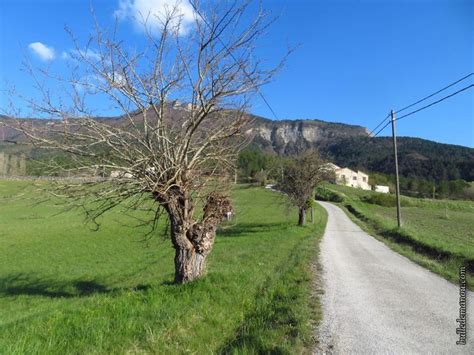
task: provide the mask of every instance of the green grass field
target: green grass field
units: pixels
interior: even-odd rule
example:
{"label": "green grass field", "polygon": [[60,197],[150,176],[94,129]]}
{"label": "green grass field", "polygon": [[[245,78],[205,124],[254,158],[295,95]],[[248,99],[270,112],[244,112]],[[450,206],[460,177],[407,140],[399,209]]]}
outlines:
{"label": "green grass field", "polygon": [[318,244],[326,222],[325,210],[317,206],[316,225],[296,227],[296,212],[288,213],[281,196],[271,191],[241,185],[233,190],[233,196],[237,213],[236,219],[219,230],[214,250],[209,259],[207,277],[188,285],[173,285],[173,252],[169,239],[159,235],[148,241],[143,240],[144,229],[132,227],[133,220],[117,210],[106,216],[99,231],[94,231],[84,225],[82,215],[77,212],[64,212],[51,201],[35,205],[42,196],[24,183],[0,181],[0,354],[131,353],[299,353],[309,351],[314,344],[312,326],[320,317],[317,298],[312,295],[311,285],[314,280],[309,267],[317,255]]}
{"label": "green grass field", "polygon": [[454,282],[458,282],[459,278],[458,274],[460,265],[468,265],[471,269],[468,281],[469,287],[474,288],[474,274],[472,270],[474,263],[474,201],[435,200],[411,198],[403,196],[401,202],[402,226],[401,230],[397,230],[396,207],[386,207],[376,204],[364,202],[364,196],[372,195],[376,193],[337,185],[327,185],[326,187],[343,195],[345,199],[343,204],[352,206],[365,220],[365,225],[375,234],[397,251],[424,266]]}

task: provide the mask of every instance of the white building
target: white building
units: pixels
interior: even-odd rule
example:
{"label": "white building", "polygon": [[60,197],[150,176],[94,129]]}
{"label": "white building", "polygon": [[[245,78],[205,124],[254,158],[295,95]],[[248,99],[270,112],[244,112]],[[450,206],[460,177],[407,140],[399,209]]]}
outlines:
{"label": "white building", "polygon": [[369,183],[369,176],[363,172],[359,170],[356,172],[348,168],[343,168],[331,163],[327,163],[326,167],[334,171],[336,176],[336,183],[342,185],[348,186],[356,188],[360,188],[364,190],[371,190]]}
{"label": "white building", "polygon": [[387,195],[390,191],[389,190],[389,186],[381,185],[375,185],[374,187],[374,191],[381,193],[386,193]]}

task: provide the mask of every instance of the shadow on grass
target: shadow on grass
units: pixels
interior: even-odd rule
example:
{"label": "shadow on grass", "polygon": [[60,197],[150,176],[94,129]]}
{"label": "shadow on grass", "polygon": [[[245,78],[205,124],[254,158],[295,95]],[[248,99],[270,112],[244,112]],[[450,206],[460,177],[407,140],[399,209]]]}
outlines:
{"label": "shadow on grass", "polygon": [[[288,314],[289,303],[284,301],[286,309],[282,309],[282,300],[289,301],[278,295],[272,296],[267,295],[264,287],[261,287],[254,302],[255,306],[245,315],[243,320],[236,330],[235,334],[228,339],[217,351],[218,354],[248,353],[263,354],[288,354],[284,347],[277,344],[272,344],[264,341],[266,333],[286,323],[292,323],[293,320],[284,320]],[[268,286],[271,281],[268,278],[265,286]],[[265,294],[265,297],[261,294]]]}
{"label": "shadow on grass", "polygon": [[233,226],[226,226],[219,228],[218,233],[218,237],[238,237],[250,234],[262,232],[280,231],[288,228],[290,224],[284,223],[239,223]]}
{"label": "shadow on grass", "polygon": [[[259,289],[255,296],[254,305],[245,315],[243,320],[236,330],[235,334],[228,339],[217,351],[218,354],[248,353],[265,354],[287,354],[292,352],[288,351],[301,334],[301,321],[295,314],[294,304],[302,302],[301,296],[304,292],[298,287],[288,287],[288,283],[298,285],[307,277],[301,272],[301,245],[296,244],[285,261],[276,267]],[[275,339],[271,339],[271,335],[278,334]]]}
{"label": "shadow on grass", "polygon": [[437,261],[447,261],[452,260],[460,265],[464,265],[469,273],[474,274],[474,260],[433,246],[424,243],[414,238],[408,233],[396,228],[390,229],[381,228],[377,223],[366,216],[350,204],[346,204],[345,206],[349,212],[362,221],[372,226],[379,235],[396,243],[411,247],[415,252]]}
{"label": "shadow on grass", "polygon": [[149,285],[139,285],[129,288],[109,288],[102,284],[94,280],[83,280],[61,281],[46,279],[42,279],[36,276],[27,275],[22,273],[5,277],[0,279],[0,296],[16,296],[20,295],[41,296],[51,298],[64,298],[85,297],[97,294],[105,294],[118,292],[127,290],[138,291],[142,291],[152,287]]}

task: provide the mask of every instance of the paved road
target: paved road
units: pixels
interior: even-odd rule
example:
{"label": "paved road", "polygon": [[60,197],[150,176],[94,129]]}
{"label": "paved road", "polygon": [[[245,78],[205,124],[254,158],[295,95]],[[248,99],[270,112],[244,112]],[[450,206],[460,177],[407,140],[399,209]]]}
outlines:
{"label": "paved road", "polygon": [[468,292],[468,321],[467,330],[468,344],[463,346],[456,345],[459,313],[459,288],[436,275],[413,263],[406,258],[392,251],[382,243],[367,234],[351,221],[340,208],[328,203],[320,202],[329,215],[326,231],[321,244],[321,261],[323,269],[323,319],[320,329],[321,346],[316,353],[354,354],[474,354],[474,293]]}

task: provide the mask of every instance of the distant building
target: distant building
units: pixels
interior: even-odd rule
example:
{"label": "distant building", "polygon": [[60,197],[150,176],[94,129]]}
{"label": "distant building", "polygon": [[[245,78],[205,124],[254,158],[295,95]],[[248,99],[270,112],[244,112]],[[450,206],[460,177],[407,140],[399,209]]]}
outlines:
{"label": "distant building", "polygon": [[387,194],[391,191],[389,191],[389,186],[381,185],[374,185],[374,191],[381,193],[385,193]]}
{"label": "distant building", "polygon": [[133,178],[133,175],[130,173],[119,170],[113,170],[112,172],[111,170],[110,177],[113,178],[123,178],[128,179]]}
{"label": "distant building", "polygon": [[179,100],[173,100],[175,101],[171,101],[170,103],[173,109],[183,109],[188,111],[192,111],[194,107],[195,108],[199,108],[200,107],[196,104],[190,103],[185,103]]}
{"label": "distant building", "polygon": [[342,168],[332,163],[325,164],[325,168],[333,170],[335,172],[336,178],[335,182],[338,184],[358,188],[365,190],[371,190],[369,183],[369,176],[363,172],[359,170],[356,172],[348,168]]}

